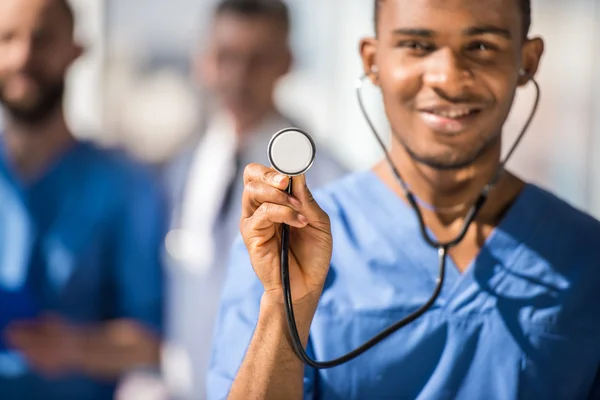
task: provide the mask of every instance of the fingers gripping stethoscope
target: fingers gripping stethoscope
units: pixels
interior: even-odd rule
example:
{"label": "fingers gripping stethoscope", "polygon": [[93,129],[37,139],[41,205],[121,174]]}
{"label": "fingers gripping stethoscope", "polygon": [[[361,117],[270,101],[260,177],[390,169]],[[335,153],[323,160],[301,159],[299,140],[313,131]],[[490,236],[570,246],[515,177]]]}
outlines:
{"label": "fingers gripping stethoscope", "polygon": [[[438,275],[435,288],[427,302],[407,316],[387,328],[357,348],[338,358],[328,361],[315,361],[304,350],[295,321],[289,272],[289,226],[283,224],[282,229],[281,256],[281,274],[287,323],[295,353],[305,364],[318,369],[330,368],[350,361],[374,346],[398,330],[419,318],[434,304],[442,289],[445,277],[448,250],[463,240],[470,226],[485,203],[490,192],[497,182],[508,161],[529,127],[536,113],[540,97],[540,87],[536,80],[524,70],[520,70],[520,76],[528,78],[534,85],[536,93],[535,100],[532,110],[523,128],[514,142],[492,179],[482,190],[478,198],[468,212],[460,233],[453,239],[447,242],[441,242],[430,236],[424,221],[417,197],[412,193],[394,164],[381,137],[374,126],[363,103],[362,90],[369,75],[365,74],[357,82],[356,93],[360,108],[372,132],[384,153],[387,161],[407,200],[417,216],[422,237],[429,245],[438,250]],[[271,140],[268,147],[268,157],[273,168],[283,174],[291,177],[287,192],[291,193],[293,176],[304,174],[312,165],[316,154],[316,146],[310,135],[296,128],[288,128],[276,133]]]}

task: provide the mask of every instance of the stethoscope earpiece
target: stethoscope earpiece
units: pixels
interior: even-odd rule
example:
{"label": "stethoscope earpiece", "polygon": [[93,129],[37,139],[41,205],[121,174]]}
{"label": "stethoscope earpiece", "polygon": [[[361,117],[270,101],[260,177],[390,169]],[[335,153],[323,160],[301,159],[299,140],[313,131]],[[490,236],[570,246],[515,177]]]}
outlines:
{"label": "stethoscope earpiece", "polygon": [[519,71],[519,76],[521,79],[522,80],[521,84],[524,84],[533,79],[533,77],[531,73],[527,70],[523,68],[522,67]]}

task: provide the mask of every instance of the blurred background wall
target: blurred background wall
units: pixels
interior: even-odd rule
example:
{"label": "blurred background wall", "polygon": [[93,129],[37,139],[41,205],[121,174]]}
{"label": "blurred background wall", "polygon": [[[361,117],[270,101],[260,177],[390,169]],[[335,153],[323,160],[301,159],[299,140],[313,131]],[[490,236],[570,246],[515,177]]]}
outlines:
{"label": "blurred background wall", "polygon": [[[195,133],[202,120],[203,92],[195,87],[190,66],[190,56],[203,45],[203,36],[214,0],[74,0],[79,19],[80,37],[88,46],[88,53],[73,70],[68,98],[68,112],[71,123],[81,136],[91,137],[108,144],[124,144],[146,161],[159,163],[167,159]],[[600,147],[600,0],[533,0],[533,32],[546,38],[546,51],[538,78],[542,88],[542,99],[539,111],[529,133],[510,164],[521,175],[555,192],[573,204],[600,218]],[[372,33],[372,0],[288,0],[293,13],[293,44],[296,54],[294,71],[281,85],[277,98],[282,108],[301,121],[351,168],[366,168],[381,156],[358,109],[353,85],[361,70],[358,52],[358,38]],[[520,92],[506,129],[508,140],[515,136],[529,113],[533,99],[533,89],[528,87]],[[378,95],[374,89],[368,88],[369,106],[380,130],[387,131]]]}

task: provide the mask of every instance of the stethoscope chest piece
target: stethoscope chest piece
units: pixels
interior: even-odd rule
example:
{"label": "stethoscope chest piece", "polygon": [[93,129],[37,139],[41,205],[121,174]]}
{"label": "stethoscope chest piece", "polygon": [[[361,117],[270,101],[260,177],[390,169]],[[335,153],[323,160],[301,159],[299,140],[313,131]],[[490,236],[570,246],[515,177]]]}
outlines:
{"label": "stethoscope chest piece", "polygon": [[312,166],[316,153],[316,145],[308,133],[296,128],[286,128],[276,133],[271,139],[268,148],[268,155],[269,161],[273,168],[283,175],[292,176],[302,175]]}

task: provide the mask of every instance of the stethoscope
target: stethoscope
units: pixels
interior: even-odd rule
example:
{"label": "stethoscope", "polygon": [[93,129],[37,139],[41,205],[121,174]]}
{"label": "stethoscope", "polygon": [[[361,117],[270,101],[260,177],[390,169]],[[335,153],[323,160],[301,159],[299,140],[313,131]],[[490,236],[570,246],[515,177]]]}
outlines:
{"label": "stethoscope", "polygon": [[[435,288],[427,302],[404,318],[385,329],[357,348],[338,358],[328,361],[313,360],[305,351],[295,322],[289,272],[289,225],[282,224],[281,247],[281,274],[287,323],[291,337],[294,351],[305,364],[318,369],[331,368],[350,361],[368,350],[401,328],[416,320],[431,308],[441,292],[444,283],[448,250],[462,241],[472,223],[485,203],[491,190],[497,182],[507,162],[520,142],[530,125],[537,110],[540,97],[540,86],[534,78],[521,69],[520,75],[529,77],[535,86],[536,94],[534,106],[526,123],[490,182],[482,190],[478,198],[468,212],[461,231],[454,239],[447,242],[440,242],[430,236],[419,206],[422,202],[412,193],[392,161],[383,141],[374,126],[363,103],[362,90],[365,81],[370,75],[363,75],[357,82],[356,93],[361,111],[369,126],[385,155],[387,161],[407,200],[417,216],[422,237],[429,245],[438,250],[438,275]],[[309,134],[297,128],[287,128],[275,133],[268,146],[268,157],[273,168],[281,174],[289,176],[290,180],[287,192],[291,194],[292,177],[306,173],[312,165],[316,155],[315,143]]]}

